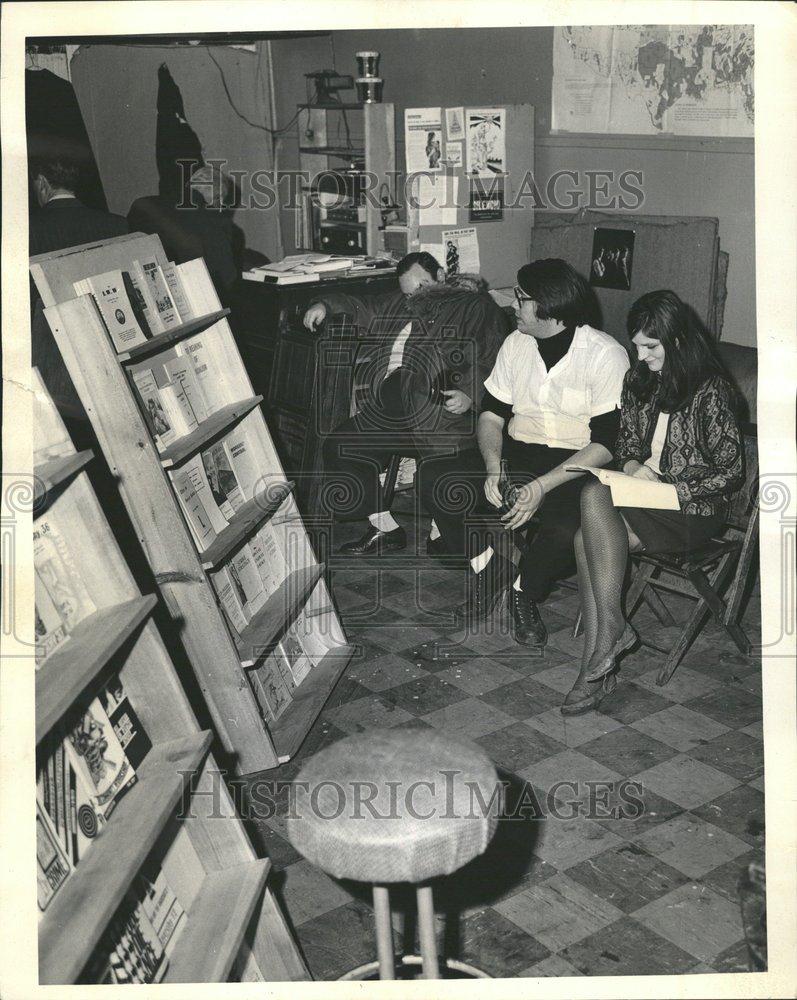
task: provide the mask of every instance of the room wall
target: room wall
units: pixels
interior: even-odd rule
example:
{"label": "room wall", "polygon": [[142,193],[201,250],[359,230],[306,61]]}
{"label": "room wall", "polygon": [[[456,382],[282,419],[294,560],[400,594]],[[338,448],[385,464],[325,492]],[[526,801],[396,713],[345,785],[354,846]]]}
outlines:
{"label": "room wall", "polygon": [[[235,114],[225,95],[220,74],[203,47],[179,47],[92,45],[79,48],[72,62],[72,79],[96,157],[110,211],[125,215],[136,198],[159,193],[155,153],[157,111],[158,67],[165,62],[182,93],[187,120],[202,144],[205,158],[227,159],[231,169],[251,171],[272,168],[271,135],[244,122]],[[257,53],[214,46],[213,53],[223,69],[237,108],[253,123],[271,123],[267,62]],[[274,259],[282,255],[277,240],[276,213],[243,208],[236,211],[234,219],[246,236],[247,245]]]}
{"label": "room wall", "polygon": [[[402,133],[405,107],[477,105],[531,102],[536,108],[536,154],[535,177],[542,192],[547,179],[558,170],[642,170],[645,201],[636,209],[639,213],[714,216],[718,218],[721,247],[731,254],[723,341],[755,346],[754,156],[750,140],[715,141],[658,137],[593,137],[551,136],[550,129],[553,28],[524,28],[351,31],[336,31],[329,41],[329,60],[339,72],[356,74],[355,51],[372,48],[381,52],[380,74],[385,80],[383,99],[396,103],[397,139]],[[397,160],[403,159],[403,148],[397,150]]]}

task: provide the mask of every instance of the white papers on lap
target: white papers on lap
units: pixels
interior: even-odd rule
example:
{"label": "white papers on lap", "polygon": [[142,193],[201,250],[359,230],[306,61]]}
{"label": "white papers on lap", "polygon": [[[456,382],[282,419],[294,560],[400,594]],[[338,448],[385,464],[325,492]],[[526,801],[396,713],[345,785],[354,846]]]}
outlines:
{"label": "white papers on lap", "polygon": [[643,479],[607,469],[575,465],[566,467],[568,471],[579,471],[593,474],[605,485],[610,487],[613,504],[617,507],[633,507],[668,510],[679,510],[680,506],[675,485]]}

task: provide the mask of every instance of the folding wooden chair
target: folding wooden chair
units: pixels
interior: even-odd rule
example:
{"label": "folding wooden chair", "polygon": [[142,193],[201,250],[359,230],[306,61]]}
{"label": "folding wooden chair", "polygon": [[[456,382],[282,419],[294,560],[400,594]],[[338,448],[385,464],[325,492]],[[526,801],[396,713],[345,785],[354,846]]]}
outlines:
{"label": "folding wooden chair", "polygon": [[666,685],[709,616],[724,628],[742,654],[749,657],[752,646],[739,624],[741,606],[757,546],[758,534],[758,506],[757,493],[758,471],[757,436],[755,425],[744,425],[744,440],[746,459],[745,484],[733,499],[727,525],[722,537],[711,540],[699,549],[688,553],[649,555],[643,553],[631,554],[636,569],[626,599],[626,617],[630,620],[643,598],[656,611],[665,610],[670,624],[676,624],[657,592],[662,591],[688,597],[697,602],[673,647],[668,650],[642,638],[643,645],[661,652],[666,658],[657,677],[658,686]]}

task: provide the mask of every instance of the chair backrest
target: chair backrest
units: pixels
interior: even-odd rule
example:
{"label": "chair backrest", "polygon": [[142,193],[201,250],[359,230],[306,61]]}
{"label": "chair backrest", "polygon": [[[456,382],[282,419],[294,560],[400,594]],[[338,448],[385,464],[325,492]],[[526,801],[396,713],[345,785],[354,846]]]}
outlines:
{"label": "chair backrest", "polygon": [[758,507],[758,487],[759,469],[758,462],[757,429],[756,424],[742,424],[743,440],[745,456],[745,475],[743,484],[731,500],[728,524],[742,532],[746,532],[751,516]]}

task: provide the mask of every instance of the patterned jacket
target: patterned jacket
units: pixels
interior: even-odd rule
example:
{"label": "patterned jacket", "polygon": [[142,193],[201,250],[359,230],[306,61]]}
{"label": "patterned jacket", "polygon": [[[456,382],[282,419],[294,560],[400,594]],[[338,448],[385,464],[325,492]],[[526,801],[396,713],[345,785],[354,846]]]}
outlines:
{"label": "patterned jacket", "polygon": [[[739,427],[732,403],[732,392],[729,383],[720,376],[711,376],[699,387],[687,405],[671,414],[660,462],[660,480],[676,485],[682,513],[705,516],[726,514],[728,498],[742,485],[744,474],[744,449]],[[657,390],[649,401],[643,403],[629,387],[630,370],[624,382],[621,400],[621,427],[615,452],[615,463],[620,470],[631,459],[643,464],[651,454],[651,443],[660,410]]]}
{"label": "patterned jacket", "polygon": [[[509,325],[503,312],[488,293],[486,282],[477,275],[462,274],[450,277],[443,283],[426,285],[408,299],[400,291],[360,297],[337,293],[321,298],[329,313],[348,314],[355,324],[370,360],[369,381],[377,387],[387,369],[395,337],[408,323],[412,324],[411,333],[405,344],[402,366],[401,390],[408,412],[416,415],[413,429],[419,448],[434,448],[442,434],[448,441],[475,436],[479,407],[483,393],[483,383],[491,371]],[[437,387],[462,389],[472,400],[471,409],[462,415],[449,414],[441,405],[428,405]]]}

